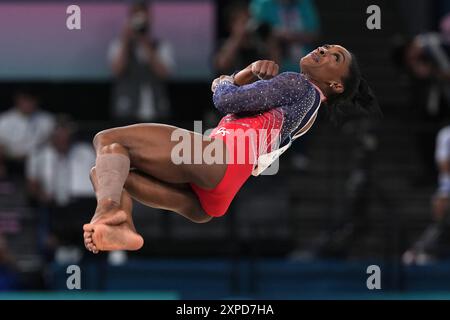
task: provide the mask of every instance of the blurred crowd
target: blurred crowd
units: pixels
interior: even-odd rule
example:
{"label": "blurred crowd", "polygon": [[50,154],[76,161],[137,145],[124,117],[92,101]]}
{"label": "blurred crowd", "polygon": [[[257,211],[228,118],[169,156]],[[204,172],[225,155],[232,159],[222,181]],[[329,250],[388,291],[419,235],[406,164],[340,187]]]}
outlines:
{"label": "blurred crowd", "polygon": [[425,264],[433,261],[443,256],[448,256],[448,234],[449,228],[447,220],[450,191],[450,146],[449,142],[450,94],[450,7],[443,6],[439,12],[438,27],[436,31],[423,32],[409,37],[397,38],[394,41],[393,59],[398,67],[405,72],[410,80],[410,87],[411,97],[409,102],[413,108],[410,121],[416,124],[420,124],[420,128],[415,131],[415,139],[421,162],[420,171],[411,183],[416,186],[432,184],[437,180],[437,188],[430,201],[431,223],[420,236],[403,255],[403,262],[407,264]]}
{"label": "blurred crowd", "polygon": [[[26,235],[31,239],[27,245],[36,245],[44,266],[53,261],[78,263],[83,256],[80,227],[87,221],[95,205],[95,197],[88,176],[89,171],[95,162],[95,155],[89,140],[79,134],[82,124],[76,122],[69,114],[57,114],[46,111],[38,92],[32,87],[18,86],[12,96],[13,106],[0,113],[0,193],[2,204],[0,220],[0,289],[17,288],[19,281],[7,281],[21,267],[15,264],[14,253],[20,244],[14,243],[13,234],[22,234],[23,241],[27,232],[19,222],[24,219],[23,207],[29,211],[35,233]],[[311,50],[318,42],[320,30],[319,16],[313,0],[253,0],[227,2],[226,8],[221,13],[225,31],[217,41],[217,48],[211,59],[212,68],[217,75],[233,73],[260,59],[270,59],[279,63],[282,70],[299,71],[299,57]],[[132,1],[129,7],[127,18],[116,38],[112,39],[105,57],[110,67],[112,80],[109,120],[116,124],[123,125],[139,122],[166,121],[170,120],[172,113],[168,91],[168,82],[177,69],[174,49],[169,41],[154,37],[152,31],[152,6],[143,1]],[[299,167],[304,169],[306,161],[303,147],[298,147]],[[217,120],[219,115],[212,112],[210,116]],[[13,239],[7,244],[7,238]]]}
{"label": "blurred crowd", "polygon": [[[14,251],[21,244],[7,240],[17,234],[24,238],[26,232],[17,221],[31,215],[36,234],[30,235],[29,245],[37,246],[43,265],[56,260],[77,262],[84,257],[81,227],[89,218],[95,206],[95,196],[90,183],[88,172],[95,162],[95,154],[89,140],[79,135],[81,124],[76,122],[71,115],[48,113],[34,88],[17,86],[11,107],[3,106],[0,118],[0,290],[24,288],[18,276],[21,268],[16,262]],[[431,130],[417,132],[414,138],[423,162],[416,183],[434,183],[434,170],[438,170],[438,188],[431,200],[432,223],[403,255],[404,263],[419,263],[438,257],[442,239],[449,228],[447,222],[450,193],[450,126],[442,127],[442,119],[449,116],[450,98],[450,15],[442,14],[439,31],[422,33],[396,39],[392,49],[392,60],[409,79],[414,121],[427,123]],[[211,61],[215,75],[229,74],[244,68],[255,60],[268,59],[276,61],[283,71],[299,71],[299,58],[321,42],[321,27],[320,16],[314,0],[252,0],[227,2],[226,8],[221,11],[224,31],[216,41],[217,45]],[[118,125],[140,122],[169,121],[172,116],[168,86],[172,75],[176,72],[177,65],[173,48],[169,42],[152,36],[152,8],[141,1],[130,5],[127,19],[116,39],[112,39],[105,57],[110,66],[112,77],[110,116]],[[345,256],[345,252],[368,227],[367,211],[368,195],[373,187],[371,179],[373,156],[377,148],[376,124],[362,119],[352,119],[345,127],[346,134],[357,138],[353,146],[354,167],[348,175],[346,196],[344,200],[346,216],[307,250],[310,256]],[[292,149],[290,160],[292,168],[302,173],[308,170],[309,160],[307,138]],[[220,117],[211,109],[205,117],[217,121]]]}

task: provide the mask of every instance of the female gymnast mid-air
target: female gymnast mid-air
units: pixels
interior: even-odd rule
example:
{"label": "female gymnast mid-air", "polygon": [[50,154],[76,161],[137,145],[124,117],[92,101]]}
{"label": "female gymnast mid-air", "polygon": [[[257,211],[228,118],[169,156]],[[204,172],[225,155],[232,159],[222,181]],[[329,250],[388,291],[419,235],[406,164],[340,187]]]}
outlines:
{"label": "female gymnast mid-air", "polygon": [[[168,125],[151,123],[109,129],[98,133],[93,141],[97,156],[95,167],[89,172],[97,200],[97,207],[91,222],[83,226],[85,247],[90,251],[137,250],[143,246],[144,240],[136,231],[132,217],[132,199],[151,207],[173,211],[196,223],[205,223],[216,217],[224,215],[237,192],[251,175],[258,175],[288,148],[294,140],[306,132],[315,121],[319,107],[322,103],[333,120],[338,120],[350,114],[376,115],[380,113],[375,97],[360,73],[355,56],[341,45],[323,45],[302,58],[300,62],[302,73],[288,72],[278,74],[278,65],[272,61],[259,60],[232,76],[221,76],[213,81],[212,86],[214,105],[224,116],[216,128],[207,136]],[[177,137],[188,137],[187,141],[180,150],[180,141]],[[182,162],[179,158],[191,160]],[[208,154],[215,160],[208,159]]]}

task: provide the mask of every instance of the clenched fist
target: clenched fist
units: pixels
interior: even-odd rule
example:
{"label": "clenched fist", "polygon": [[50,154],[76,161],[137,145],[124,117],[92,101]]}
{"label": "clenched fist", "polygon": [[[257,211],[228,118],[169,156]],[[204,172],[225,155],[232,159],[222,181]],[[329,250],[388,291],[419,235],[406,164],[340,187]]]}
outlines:
{"label": "clenched fist", "polygon": [[278,74],[279,70],[279,66],[274,61],[268,60],[258,60],[250,65],[252,74],[262,80],[265,80],[270,79],[274,77]]}

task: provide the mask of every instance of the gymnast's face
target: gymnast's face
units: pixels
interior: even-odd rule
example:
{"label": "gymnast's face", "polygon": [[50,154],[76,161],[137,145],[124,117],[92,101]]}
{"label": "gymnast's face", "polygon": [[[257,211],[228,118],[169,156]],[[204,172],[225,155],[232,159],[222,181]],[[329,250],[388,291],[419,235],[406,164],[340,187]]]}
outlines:
{"label": "gymnast's face", "polygon": [[301,71],[308,76],[323,92],[326,96],[332,93],[342,93],[344,90],[344,78],[347,76],[352,59],[352,56],[348,50],[339,45],[323,45],[314,50],[300,60]]}

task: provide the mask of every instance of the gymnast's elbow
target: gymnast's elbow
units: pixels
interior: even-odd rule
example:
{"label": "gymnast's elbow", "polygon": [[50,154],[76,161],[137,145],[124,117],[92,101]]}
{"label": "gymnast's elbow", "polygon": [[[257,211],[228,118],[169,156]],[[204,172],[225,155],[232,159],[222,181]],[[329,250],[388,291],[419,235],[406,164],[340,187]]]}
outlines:
{"label": "gymnast's elbow", "polygon": [[233,110],[231,110],[231,104],[224,94],[219,96],[214,96],[213,101],[215,108],[222,114],[234,113],[233,112]]}

